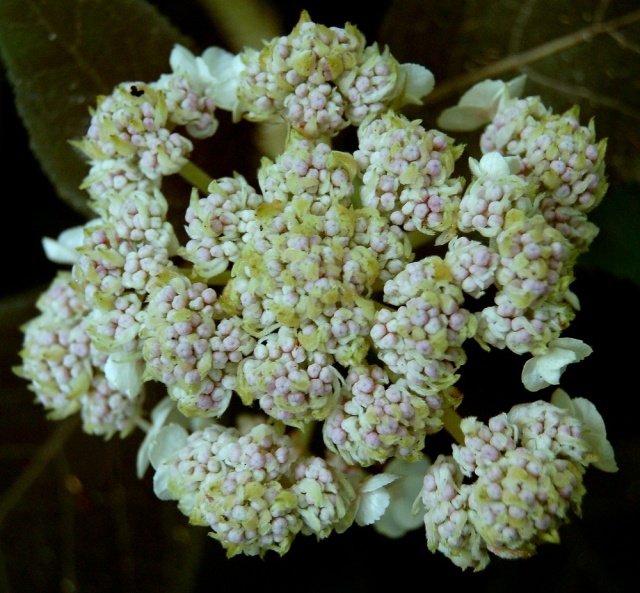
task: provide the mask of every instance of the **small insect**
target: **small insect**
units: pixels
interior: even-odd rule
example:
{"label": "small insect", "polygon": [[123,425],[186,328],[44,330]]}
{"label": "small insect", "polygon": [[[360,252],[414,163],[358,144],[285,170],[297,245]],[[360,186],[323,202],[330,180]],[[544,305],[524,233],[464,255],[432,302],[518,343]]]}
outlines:
{"label": "small insect", "polygon": [[132,85],[130,89],[130,92],[132,96],[139,97],[143,95],[145,91],[137,88],[137,86],[133,85]]}

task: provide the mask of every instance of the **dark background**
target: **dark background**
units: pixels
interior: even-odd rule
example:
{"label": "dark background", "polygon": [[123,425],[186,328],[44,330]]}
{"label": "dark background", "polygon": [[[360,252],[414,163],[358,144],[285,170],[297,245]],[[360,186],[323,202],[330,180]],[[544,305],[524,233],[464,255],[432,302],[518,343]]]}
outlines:
{"label": "dark background", "polygon": [[[612,475],[590,468],[585,478],[587,493],[583,503],[583,516],[561,529],[562,544],[542,546],[537,556],[525,561],[494,560],[482,573],[463,572],[441,555],[428,552],[421,528],[397,542],[381,537],[370,528],[356,528],[319,542],[300,536],[283,559],[269,555],[264,559],[238,557],[227,560],[218,543],[206,537],[206,529],[189,527],[173,503],[155,499],[149,474],[141,481],[135,477],[135,455],[143,434],[107,441],[82,434],[74,420],[49,422],[21,379],[12,374],[21,342],[20,325],[35,314],[34,302],[59,268],[44,258],[40,241],[86,219],[57,198],[53,188],[30,150],[28,136],[15,110],[11,88],[5,78],[0,79],[0,132],[5,206],[1,236],[3,259],[0,310],[3,337],[0,349],[0,593],[121,593],[155,591],[159,593],[203,593],[221,589],[242,591],[257,586],[267,591],[347,592],[382,591],[390,588],[469,587],[476,591],[619,592],[636,591],[640,489],[640,443],[635,404],[637,388],[638,284],[600,267],[579,266],[573,288],[583,305],[568,334],[592,345],[594,353],[582,363],[568,367],[562,385],[571,396],[593,400],[605,420],[620,470]],[[459,386],[474,397],[464,401],[460,413],[488,417],[531,397],[520,388],[505,393],[493,380],[497,375],[514,374],[506,384],[517,386],[522,361],[505,353],[486,354],[473,346]],[[363,10],[353,2],[274,2],[286,32],[296,23],[301,9],[307,8],[315,22],[339,26],[352,21],[370,41],[377,37],[389,3],[382,2]],[[212,36],[210,25],[196,2],[175,3],[166,1],[154,3],[180,28],[205,47]],[[446,446],[447,435],[436,435],[426,448],[434,456]]]}

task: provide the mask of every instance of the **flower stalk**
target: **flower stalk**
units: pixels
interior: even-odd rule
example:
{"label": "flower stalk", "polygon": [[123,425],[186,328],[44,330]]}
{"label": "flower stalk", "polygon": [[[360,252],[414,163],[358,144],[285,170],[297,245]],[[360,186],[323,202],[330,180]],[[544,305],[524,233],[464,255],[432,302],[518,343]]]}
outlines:
{"label": "flower stalk", "polygon": [[454,410],[449,408],[444,411],[442,420],[443,422],[444,429],[452,436],[456,443],[460,444],[464,444],[465,437],[460,426],[463,418]]}
{"label": "flower stalk", "polygon": [[189,159],[182,167],[179,172],[179,175],[188,183],[203,193],[208,193],[208,188],[213,179],[205,172],[191,161]]}

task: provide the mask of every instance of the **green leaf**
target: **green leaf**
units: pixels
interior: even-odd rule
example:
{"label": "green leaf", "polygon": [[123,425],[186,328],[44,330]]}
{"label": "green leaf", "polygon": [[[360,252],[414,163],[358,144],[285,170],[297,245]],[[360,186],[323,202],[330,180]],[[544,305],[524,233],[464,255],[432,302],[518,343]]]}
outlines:
{"label": "green leaf", "polygon": [[[381,31],[382,40],[399,60],[420,63],[432,70],[436,79],[435,91],[426,98],[425,105],[412,110],[410,115],[423,120],[425,126],[437,127],[436,120],[443,109],[456,104],[461,95],[477,82],[488,78],[510,80],[523,73],[527,75],[523,94],[540,96],[545,105],[560,114],[574,105],[580,106],[580,121],[584,126],[593,118],[598,139],[607,138],[606,171],[610,187],[602,202],[588,217],[600,228],[600,233],[579,263],[588,267],[597,268],[640,284],[640,235],[637,230],[640,213],[638,194],[640,178],[640,85],[640,12],[636,1],[601,2],[596,0],[528,0],[524,2],[506,2],[502,0],[467,0],[457,3],[443,3],[436,0],[404,0],[392,2]],[[479,156],[478,133],[455,133],[456,141],[465,144],[466,156]]]}
{"label": "green leaf", "polygon": [[640,135],[640,87],[637,83],[640,76],[640,11],[636,0],[605,2],[594,0],[528,0],[524,2],[506,2],[502,0],[468,0],[458,3],[444,3],[433,0],[405,0],[391,3],[382,31],[384,39],[398,59],[420,63],[432,70],[436,78],[436,87],[424,108],[415,113],[430,123],[442,108],[455,104],[463,93],[475,83],[486,78],[509,80],[523,73],[527,75],[524,94],[541,96],[544,104],[560,114],[576,104],[580,106],[580,120],[585,124],[594,116],[598,138],[611,138],[607,150],[607,165],[610,172],[627,183],[640,182],[640,154],[637,140]]}
{"label": "green leaf", "polygon": [[89,122],[89,107],[95,106],[98,94],[110,94],[115,85],[124,81],[152,81],[168,70],[170,52],[176,42],[193,49],[193,43],[151,5],[142,0],[59,0],[1,0],[0,5],[0,54],[15,95],[16,106],[29,135],[31,148],[62,200],[81,213],[92,214],[87,205],[87,194],[78,188],[89,168],[84,159],[67,141],[85,135]]}
{"label": "green leaf", "polygon": [[640,234],[637,227],[640,222],[640,185],[635,184],[621,186],[613,185],[606,194],[602,203],[588,217],[599,227],[600,232],[590,247],[589,251],[581,257],[580,262],[589,267],[605,270],[617,276],[640,284]]}

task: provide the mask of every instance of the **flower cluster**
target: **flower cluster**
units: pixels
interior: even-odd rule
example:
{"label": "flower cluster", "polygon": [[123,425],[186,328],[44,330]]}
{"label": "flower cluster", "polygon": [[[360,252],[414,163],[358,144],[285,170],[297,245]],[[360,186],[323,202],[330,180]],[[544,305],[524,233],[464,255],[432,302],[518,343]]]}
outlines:
{"label": "flower cluster", "polygon": [[[368,43],[356,26],[326,27],[313,22],[306,11],[290,33],[234,55],[214,47],[197,56],[177,45],[169,58],[172,71],[153,82],[125,81],[97,100],[86,135],[73,143],[90,161],[84,185],[96,218],[43,244],[51,260],[67,264],[38,301],[39,315],[23,327],[22,365],[16,369],[53,419],[81,413],[84,431],[106,437],[129,435],[137,426],[146,433],[138,458],[139,477],[152,465],[157,497],[174,501],[192,524],[207,527],[230,555],[285,554],[298,534],[323,538],[354,525],[372,525],[391,538],[424,524],[429,548],[443,552],[460,567],[484,568],[491,553],[510,558],[532,555],[539,543],[558,541],[558,529],[571,513],[579,513],[586,466],[616,471],[601,419],[588,400],[563,397],[560,406],[539,400],[483,421],[456,415],[464,396],[457,384],[467,359],[467,342],[526,356],[521,380],[529,392],[558,384],[566,366],[591,354],[586,343],[563,336],[580,304],[570,288],[577,258],[588,249],[599,229],[587,218],[605,194],[604,140],[596,141],[593,122],[581,126],[577,108],[556,115],[537,97],[522,98],[524,78],[477,84],[430,129],[402,114],[404,105],[419,105],[435,84],[431,72],[420,64],[400,64],[387,49]],[[234,121],[286,122],[289,131],[282,153],[264,158],[253,182],[237,172],[205,182],[189,159],[198,141],[217,132],[219,110],[228,111]],[[179,233],[170,222],[162,179],[178,173],[193,184]],[[458,421],[464,440],[432,464],[424,452],[427,437]],[[470,179],[457,173],[464,147],[445,131],[481,128],[479,159],[469,158]],[[347,127],[356,128],[353,151],[334,149],[333,140]]]}
{"label": "flower cluster", "polygon": [[[571,399],[559,388],[550,403],[542,400],[514,406],[508,413],[501,413],[484,423],[473,417],[463,418],[460,427],[465,438],[462,445],[454,445],[452,455],[440,455],[426,473],[421,492],[427,541],[430,550],[441,552],[463,569],[481,570],[489,563],[491,553],[506,559],[528,557],[535,553],[537,546],[543,543],[559,541],[559,527],[570,520],[572,514],[579,515],[585,488],[582,477],[588,465],[598,461],[607,472],[616,470],[607,445],[588,440],[590,433],[597,434],[598,428],[575,416],[565,407]],[[583,409],[592,411],[592,404],[586,400],[578,400]]]}

